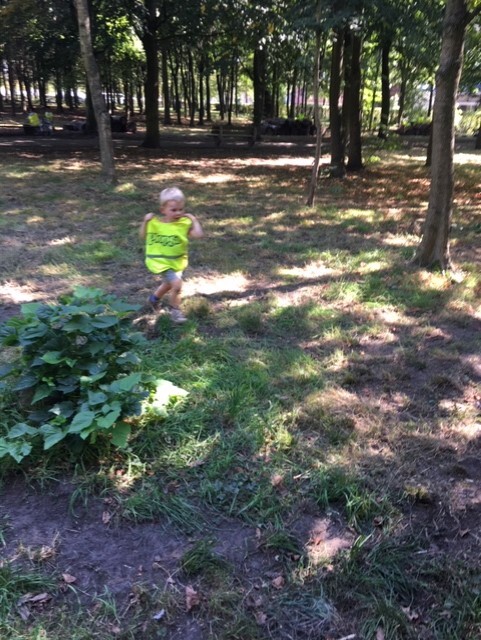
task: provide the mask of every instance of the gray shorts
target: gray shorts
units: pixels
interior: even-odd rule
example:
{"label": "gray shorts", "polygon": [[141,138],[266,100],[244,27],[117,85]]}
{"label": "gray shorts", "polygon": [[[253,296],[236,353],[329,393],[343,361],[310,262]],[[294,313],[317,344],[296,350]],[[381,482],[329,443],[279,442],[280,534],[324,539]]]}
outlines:
{"label": "gray shorts", "polygon": [[177,280],[182,279],[183,272],[176,272],[171,269],[166,270],[158,274],[161,277],[162,281],[170,284],[176,281]]}

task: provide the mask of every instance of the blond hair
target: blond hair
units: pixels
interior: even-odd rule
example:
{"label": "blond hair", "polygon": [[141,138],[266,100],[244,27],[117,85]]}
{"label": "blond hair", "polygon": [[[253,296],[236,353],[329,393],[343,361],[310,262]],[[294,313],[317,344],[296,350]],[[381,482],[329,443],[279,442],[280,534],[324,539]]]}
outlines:
{"label": "blond hair", "polygon": [[165,189],[161,191],[159,197],[161,207],[166,203],[170,201],[176,201],[184,203],[185,201],[185,197],[183,193],[179,188],[175,187],[171,187]]}

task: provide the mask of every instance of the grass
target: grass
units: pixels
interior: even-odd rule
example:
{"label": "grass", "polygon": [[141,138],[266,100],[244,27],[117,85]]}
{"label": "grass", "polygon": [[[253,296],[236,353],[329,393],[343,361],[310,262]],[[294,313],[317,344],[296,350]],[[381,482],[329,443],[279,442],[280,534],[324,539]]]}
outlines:
{"label": "grass", "polygon": [[[0,515],[0,540],[6,589],[0,593],[0,635],[7,640],[137,638],[168,638],[194,624],[202,637],[214,640],[343,637],[400,639],[417,637],[472,640],[480,634],[479,559],[469,541],[477,512],[469,480],[450,472],[469,452],[478,451],[480,425],[476,372],[479,349],[479,230],[474,205],[477,187],[471,164],[457,164],[457,196],[462,196],[451,246],[458,274],[441,274],[415,269],[409,262],[418,241],[413,227],[426,208],[428,177],[419,157],[410,157],[408,148],[377,148],[367,171],[342,182],[321,181],[316,208],[305,208],[302,193],[310,157],[218,157],[211,151],[186,154],[183,150],[145,157],[137,150],[118,159],[119,185],[104,185],[89,151],[82,157],[44,155],[40,174],[31,158],[15,154],[0,156],[4,178],[0,223],[10,232],[2,251],[1,298],[12,305],[36,299],[52,300],[76,284],[99,286],[128,300],[143,303],[154,283],[145,271],[137,231],[142,214],[155,208],[158,190],[172,181],[186,190],[190,210],[201,217],[207,238],[192,245],[191,268],[185,283],[186,326],[174,327],[166,317],[135,319],[150,339],[141,354],[143,369],[188,391],[188,395],[171,405],[166,416],[146,415],[136,424],[127,450],[98,449],[79,457],[65,447],[35,454],[21,469],[31,491],[52,493],[65,477],[71,480],[70,511],[76,522],[88,521],[96,504],[107,504],[112,531],[149,526],[167,528],[182,550],[174,559],[155,561],[164,580],[137,578],[127,601],[108,591],[75,595],[76,584],[23,622],[15,604],[25,592],[46,584],[36,546],[12,561],[16,510]],[[0,404],[0,432],[18,418],[8,387]],[[0,475],[5,489],[18,468],[6,458],[0,460]],[[436,536],[447,517],[450,525],[442,549]],[[198,593],[196,604],[186,610],[186,587]],[[61,573],[62,546],[48,564]],[[14,356],[5,350],[2,362]]]}

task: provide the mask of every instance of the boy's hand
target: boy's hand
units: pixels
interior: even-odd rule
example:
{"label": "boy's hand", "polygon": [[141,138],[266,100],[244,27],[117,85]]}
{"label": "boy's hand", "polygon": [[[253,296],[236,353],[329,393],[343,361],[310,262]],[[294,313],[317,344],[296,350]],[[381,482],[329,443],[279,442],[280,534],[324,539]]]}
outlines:
{"label": "boy's hand", "polygon": [[145,215],[144,220],[146,222],[147,222],[152,219],[156,215],[153,213],[149,213]]}

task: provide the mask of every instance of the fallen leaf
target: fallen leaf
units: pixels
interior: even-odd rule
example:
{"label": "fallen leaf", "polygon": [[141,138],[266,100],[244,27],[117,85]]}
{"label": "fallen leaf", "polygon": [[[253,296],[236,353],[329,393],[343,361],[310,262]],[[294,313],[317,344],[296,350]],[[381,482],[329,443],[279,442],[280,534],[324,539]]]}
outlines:
{"label": "fallen leaf", "polygon": [[31,594],[32,593],[27,593],[19,599],[16,606],[20,606],[26,603],[35,603],[33,604],[43,603],[48,601],[53,597],[47,593],[43,593],[35,595]]}
{"label": "fallen leaf", "polygon": [[106,511],[105,510],[102,514],[102,520],[103,524],[108,524],[110,521],[112,517],[112,515],[110,512]]}
{"label": "fallen leaf", "polygon": [[161,620],[165,615],[165,610],[163,609],[153,615],[152,618],[154,620]]}
{"label": "fallen leaf", "polygon": [[414,611],[411,611],[410,607],[401,607],[402,610],[409,620],[410,622],[415,621],[419,619],[419,615]]}
{"label": "fallen leaf", "polygon": [[18,612],[20,616],[23,621],[27,621],[31,614],[27,606],[23,605],[18,607]]}
{"label": "fallen leaf", "polygon": [[190,586],[186,586],[185,590],[186,604],[186,610],[189,611],[194,607],[200,605],[200,597],[197,591],[196,591]]}
{"label": "fallen leaf", "polygon": [[65,583],[70,584],[72,584],[76,582],[77,580],[78,579],[74,576],[68,573],[64,573],[63,572],[62,577]]}
{"label": "fallen leaf", "polygon": [[282,475],[278,473],[275,473],[271,478],[271,484],[273,487],[277,487],[283,484],[283,479],[284,479]]}
{"label": "fallen leaf", "polygon": [[285,580],[283,576],[279,575],[272,580],[271,583],[274,588],[279,590],[283,588],[285,585]]}
{"label": "fallen leaf", "polygon": [[378,627],[377,631],[376,632],[376,640],[385,640],[385,636],[384,632],[382,628]]}
{"label": "fallen leaf", "polygon": [[261,611],[256,611],[254,615],[256,620],[257,624],[261,625],[265,625],[267,620],[267,617],[265,613]]}

